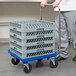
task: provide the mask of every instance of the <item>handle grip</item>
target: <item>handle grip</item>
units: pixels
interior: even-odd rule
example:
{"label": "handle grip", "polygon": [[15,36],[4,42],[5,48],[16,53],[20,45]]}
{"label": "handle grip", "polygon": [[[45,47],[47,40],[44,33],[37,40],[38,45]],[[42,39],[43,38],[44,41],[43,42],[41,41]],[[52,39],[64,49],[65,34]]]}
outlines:
{"label": "handle grip", "polygon": [[45,6],[52,6],[52,4],[48,4]]}

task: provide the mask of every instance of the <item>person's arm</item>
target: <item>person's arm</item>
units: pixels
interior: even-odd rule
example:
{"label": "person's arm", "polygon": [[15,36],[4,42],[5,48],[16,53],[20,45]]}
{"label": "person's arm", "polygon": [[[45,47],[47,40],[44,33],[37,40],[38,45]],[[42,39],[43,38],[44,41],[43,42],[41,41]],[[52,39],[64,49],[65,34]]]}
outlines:
{"label": "person's arm", "polygon": [[41,6],[44,7],[46,7],[47,3],[47,0],[42,0],[41,2]]}
{"label": "person's arm", "polygon": [[58,0],[52,3],[52,4],[54,8],[58,7],[58,6],[62,0]]}

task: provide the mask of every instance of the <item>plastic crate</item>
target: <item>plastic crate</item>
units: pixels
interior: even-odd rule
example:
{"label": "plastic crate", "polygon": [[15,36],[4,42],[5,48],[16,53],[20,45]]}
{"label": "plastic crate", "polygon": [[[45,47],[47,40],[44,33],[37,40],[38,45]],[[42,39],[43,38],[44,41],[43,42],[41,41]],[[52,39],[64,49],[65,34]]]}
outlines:
{"label": "plastic crate", "polygon": [[[37,45],[37,44],[46,44],[50,42],[50,43],[54,43],[54,39],[51,37],[48,39],[47,37],[48,40],[44,41],[44,40],[40,40],[40,39],[44,39],[44,38],[40,38],[40,39],[28,39],[26,40],[26,39],[21,39],[21,42],[17,41],[18,40],[10,39],[11,42],[21,45],[21,46],[26,46],[26,45],[29,46],[30,45],[31,46],[31,45]],[[51,39],[49,40],[49,39]]]}
{"label": "plastic crate", "polygon": [[49,26],[50,27],[51,27],[52,30],[54,27],[54,22],[50,22],[42,21],[38,21],[34,20],[36,21],[32,20],[34,21],[30,21],[16,22],[10,22],[10,29],[11,29],[22,32],[26,32],[39,31],[48,30],[46,29],[50,30]]}
{"label": "plastic crate", "polygon": [[10,35],[14,36],[18,38],[24,39],[37,38],[46,37],[50,36],[54,36],[54,31],[52,30],[40,31],[27,32],[23,32],[17,31],[10,29]]}
{"label": "plastic crate", "polygon": [[21,43],[25,44],[25,42],[28,43],[33,43],[38,42],[49,41],[53,41],[54,39],[52,35],[47,37],[41,37],[31,38],[25,39],[27,38],[23,39],[12,35],[10,35],[10,40],[14,40]]}

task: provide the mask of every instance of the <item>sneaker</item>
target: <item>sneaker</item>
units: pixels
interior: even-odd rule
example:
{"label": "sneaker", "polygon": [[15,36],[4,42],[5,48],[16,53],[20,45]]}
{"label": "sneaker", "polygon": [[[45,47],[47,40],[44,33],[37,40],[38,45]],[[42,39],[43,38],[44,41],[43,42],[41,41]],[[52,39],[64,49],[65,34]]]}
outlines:
{"label": "sneaker", "polygon": [[59,61],[67,59],[65,58],[64,58],[59,55],[60,56],[58,56],[55,58]]}

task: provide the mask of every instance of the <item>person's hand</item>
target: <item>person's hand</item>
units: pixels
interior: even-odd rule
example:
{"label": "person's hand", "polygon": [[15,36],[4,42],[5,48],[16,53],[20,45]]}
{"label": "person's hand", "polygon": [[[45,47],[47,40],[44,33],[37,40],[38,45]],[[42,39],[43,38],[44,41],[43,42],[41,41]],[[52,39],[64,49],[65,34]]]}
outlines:
{"label": "person's hand", "polygon": [[58,7],[59,3],[57,2],[53,2],[52,4],[53,8],[54,8]]}
{"label": "person's hand", "polygon": [[47,1],[46,0],[42,0],[41,5],[42,7],[46,7],[47,3]]}

